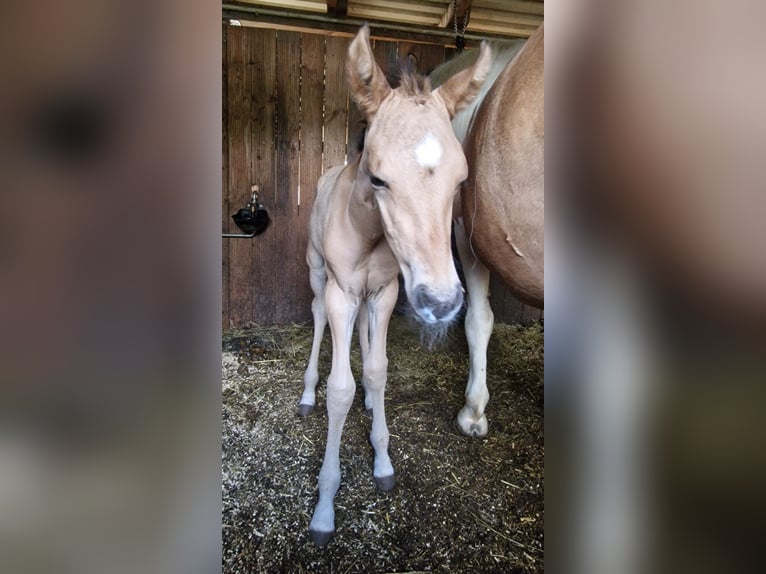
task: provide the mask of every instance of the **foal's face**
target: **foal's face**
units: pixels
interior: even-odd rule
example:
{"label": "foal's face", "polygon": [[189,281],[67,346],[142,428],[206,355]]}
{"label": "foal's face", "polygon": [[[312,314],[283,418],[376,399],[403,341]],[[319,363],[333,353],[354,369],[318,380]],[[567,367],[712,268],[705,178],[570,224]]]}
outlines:
{"label": "foal's face", "polygon": [[451,218],[453,201],[461,183],[467,176],[467,165],[462,149],[451,128],[449,115],[440,99],[432,94],[426,97],[401,95],[397,89],[382,103],[369,128],[361,165],[380,212],[386,237],[397,259],[404,278],[408,298],[419,319],[428,325],[453,321],[462,306],[463,292],[454,265],[451,250]]}
{"label": "foal's face", "polygon": [[478,92],[490,67],[490,48],[484,43],[474,65],[456,74],[435,90],[420,82],[404,82],[401,88],[392,89],[375,60],[369,41],[369,29],[364,25],[350,45],[346,69],[351,95],[368,120],[369,126],[357,184],[372,194],[381,214],[385,235],[403,273],[408,298],[418,318],[427,325],[440,326],[452,322],[462,306],[463,292],[454,265],[451,252],[451,222],[452,202],[460,184],[467,176],[466,159],[450,125],[450,118],[473,99]]}

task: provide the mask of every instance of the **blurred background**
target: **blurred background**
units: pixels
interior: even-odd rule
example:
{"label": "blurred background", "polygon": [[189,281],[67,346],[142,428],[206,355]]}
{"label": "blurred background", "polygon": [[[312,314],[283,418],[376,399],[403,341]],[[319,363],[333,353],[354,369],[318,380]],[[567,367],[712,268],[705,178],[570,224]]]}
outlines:
{"label": "blurred background", "polygon": [[546,448],[547,566],[561,572],[744,572],[758,568],[765,499],[764,412],[766,293],[765,166],[760,154],[766,142],[765,79],[766,38],[759,29],[766,7],[760,2],[664,1],[547,2],[546,93],[548,182],[546,238]]}
{"label": "blurred background", "polygon": [[4,3],[0,11],[0,57],[3,82],[0,115],[0,394],[0,572],[210,572],[220,568],[220,279],[219,207],[220,187],[220,12],[216,4],[194,6],[175,0],[154,3],[80,0],[65,3],[45,1]]}
{"label": "blurred background", "polygon": [[[220,381],[221,13],[218,5],[77,0],[63,4],[44,1],[4,3],[0,13],[0,36],[3,88],[0,97],[0,414],[0,572],[208,572],[220,569]],[[552,572],[748,572],[759,567],[766,512],[765,398],[766,234],[764,74],[766,3],[754,0],[617,1],[546,1],[546,75],[549,166],[546,285],[547,563]]]}

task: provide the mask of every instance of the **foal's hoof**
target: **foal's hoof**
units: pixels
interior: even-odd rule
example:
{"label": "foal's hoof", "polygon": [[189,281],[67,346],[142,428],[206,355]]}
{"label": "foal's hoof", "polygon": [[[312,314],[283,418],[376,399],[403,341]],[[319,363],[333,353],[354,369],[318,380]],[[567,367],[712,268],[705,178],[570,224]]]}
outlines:
{"label": "foal's hoof", "polygon": [[488,433],[488,422],[486,416],[482,415],[479,419],[476,419],[466,415],[461,411],[455,420],[455,426],[458,431],[464,435],[475,438],[484,438]]}
{"label": "foal's hoof", "polygon": [[395,485],[395,478],[393,474],[388,476],[380,477],[375,477],[376,484],[378,489],[383,492],[392,490]]}
{"label": "foal's hoof", "polygon": [[305,418],[306,417],[311,413],[314,407],[314,405],[303,404],[299,404],[298,408],[298,412],[300,416]]}
{"label": "foal's hoof", "polygon": [[309,530],[312,541],[318,546],[324,546],[331,540],[335,533],[335,531],[323,532],[325,531],[318,531],[310,528]]}

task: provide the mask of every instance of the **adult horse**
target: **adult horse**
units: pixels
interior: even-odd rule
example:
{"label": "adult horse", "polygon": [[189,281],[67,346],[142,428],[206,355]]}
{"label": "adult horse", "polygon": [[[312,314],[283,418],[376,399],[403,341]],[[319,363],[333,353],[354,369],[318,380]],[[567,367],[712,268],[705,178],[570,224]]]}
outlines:
{"label": "adult horse", "polygon": [[333,500],[340,484],[339,452],[342,429],[356,390],[349,360],[353,328],[359,316],[366,407],[372,410],[371,442],[374,450],[374,475],[378,487],[384,491],[394,487],[394,472],[388,452],[389,433],[385,421],[384,394],[387,373],[386,338],[388,323],[398,296],[398,273],[403,274],[407,296],[416,318],[429,329],[444,329],[454,320],[463,305],[463,291],[452,258],[450,244],[452,205],[460,185],[468,175],[467,161],[450,125],[451,118],[477,94],[489,69],[490,49],[485,43],[476,62],[432,91],[428,79],[405,72],[398,87],[393,89],[374,59],[369,40],[369,29],[364,25],[349,46],[346,72],[351,94],[369,123],[361,155],[351,165],[331,168],[319,180],[316,200],[312,209],[307,260],[314,297],[312,304],[315,332],[310,360],[304,377],[305,389],[298,409],[306,416],[315,405],[318,353],[324,329],[329,320],[333,344],[332,367],[327,383],[328,432],[325,454],[318,481],[319,499],[310,524],[310,534],[317,545],[325,544],[335,532]]}
{"label": "adult horse", "polygon": [[[536,307],[543,307],[544,156],[544,103],[543,70],[544,29],[542,25],[519,50],[520,43],[509,43],[496,51],[494,81],[491,73],[478,97],[452,121],[456,133],[463,142],[470,172],[455,206],[456,241],[466,280],[467,306],[465,329],[469,346],[470,369],[466,392],[466,403],[457,416],[458,427],[466,435],[479,437],[487,435],[488,423],[484,411],[489,398],[486,382],[486,350],[493,326],[493,314],[489,304],[489,269],[497,274],[517,298]],[[476,56],[468,53],[434,72],[431,77],[436,85],[447,72],[469,64]]]}

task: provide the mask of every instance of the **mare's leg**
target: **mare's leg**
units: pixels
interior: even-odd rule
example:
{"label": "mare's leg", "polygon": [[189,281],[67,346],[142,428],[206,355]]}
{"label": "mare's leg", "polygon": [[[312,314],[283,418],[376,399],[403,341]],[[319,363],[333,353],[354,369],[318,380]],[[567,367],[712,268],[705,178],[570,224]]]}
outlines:
{"label": "mare's leg", "polygon": [[339,453],[341,436],[346,416],[352,403],[355,391],[355,386],[350,365],[350,345],[359,302],[355,297],[345,294],[334,280],[330,278],[325,293],[325,302],[332,334],[333,350],[332,366],[327,385],[327,394],[328,430],[325,454],[318,481],[319,499],[310,524],[310,533],[315,543],[320,546],[326,544],[335,532],[334,513],[334,499],[340,484],[340,468]]}
{"label": "mare's leg", "polygon": [[315,390],[319,379],[318,368],[318,359],[322,340],[327,320],[325,305],[325,289],[327,281],[326,269],[323,258],[310,245],[307,257],[310,269],[310,282],[314,297],[312,303],[312,310],[314,325],[314,335],[311,353],[308,365],[304,375],[304,390],[299,405],[299,414],[305,417],[311,412],[316,402]]}
{"label": "mare's leg", "polygon": [[394,472],[388,452],[389,432],[386,423],[384,400],[388,361],[386,354],[386,340],[389,321],[398,297],[398,280],[394,280],[381,291],[376,300],[368,300],[370,337],[370,349],[363,366],[363,383],[372,411],[372,426],[370,440],[375,452],[374,461],[374,475],[378,488],[384,492],[394,487]]}
{"label": "mare's leg", "polygon": [[488,423],[484,411],[489,399],[489,394],[486,383],[487,348],[494,324],[494,317],[489,302],[489,270],[476,258],[471,250],[461,219],[455,228],[456,242],[466,281],[467,305],[465,329],[469,350],[470,365],[469,376],[465,393],[466,403],[457,415],[457,425],[461,432],[469,436],[482,437],[488,433]]}
{"label": "mare's leg", "polygon": [[[367,363],[367,358],[369,354],[370,345],[369,316],[369,312],[365,301],[361,303],[357,321],[359,342],[361,350],[361,355],[363,364]],[[372,406],[371,397],[365,387],[365,408],[368,414],[372,415]]]}

